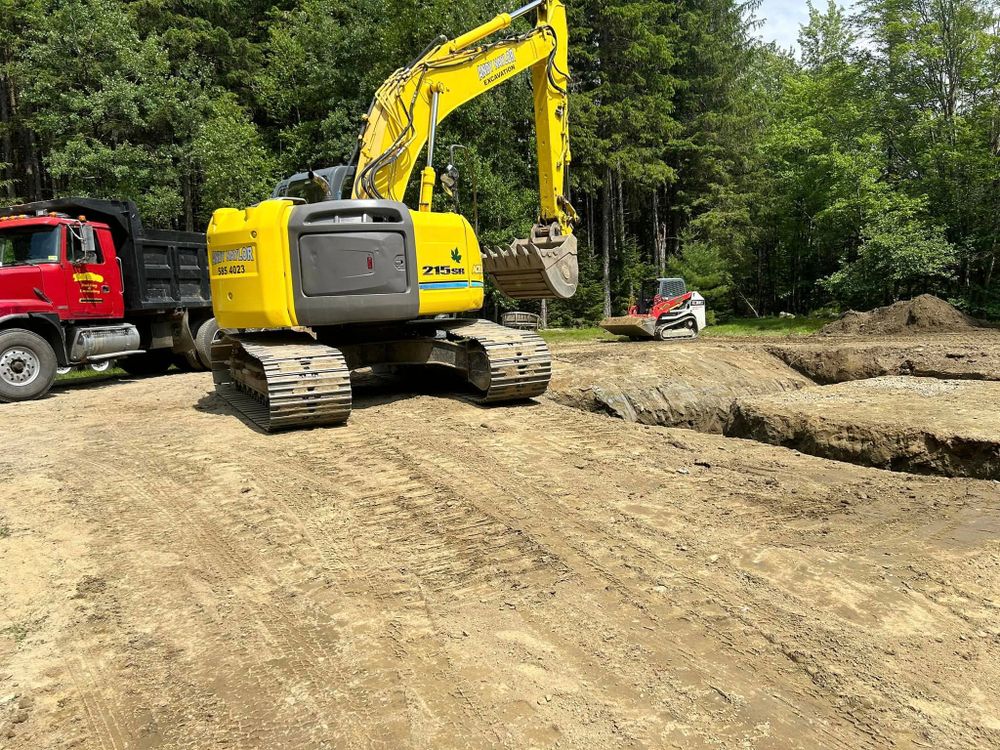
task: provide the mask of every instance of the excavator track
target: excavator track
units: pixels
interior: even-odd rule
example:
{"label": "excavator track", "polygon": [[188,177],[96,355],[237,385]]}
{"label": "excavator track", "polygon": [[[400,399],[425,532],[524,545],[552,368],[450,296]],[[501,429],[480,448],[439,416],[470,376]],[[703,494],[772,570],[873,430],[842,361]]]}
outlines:
{"label": "excavator track", "polygon": [[479,320],[469,325],[449,330],[447,335],[450,341],[463,342],[470,346],[468,379],[481,393],[473,399],[480,403],[496,403],[522,400],[541,395],[546,391],[551,377],[552,362],[548,348],[543,339],[534,332],[511,329],[489,321]]}
{"label": "excavator track", "polygon": [[212,369],[217,391],[221,397],[264,431],[342,424],[348,420],[352,406],[350,371],[342,353],[337,349],[317,343],[306,337],[295,338],[273,335],[226,336],[212,346]]}

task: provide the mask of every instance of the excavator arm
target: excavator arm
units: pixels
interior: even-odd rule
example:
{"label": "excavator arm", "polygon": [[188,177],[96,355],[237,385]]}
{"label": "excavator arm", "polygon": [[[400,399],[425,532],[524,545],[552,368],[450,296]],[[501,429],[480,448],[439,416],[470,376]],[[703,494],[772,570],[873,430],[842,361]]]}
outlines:
{"label": "excavator arm", "polygon": [[[501,13],[488,22],[452,40],[440,37],[409,65],[394,72],[377,91],[359,137],[358,160],[352,198],[402,200],[413,171],[426,145],[427,155],[420,181],[419,211],[431,211],[436,177],[434,162],[436,126],[454,110],[526,70],[531,71],[534,100],[540,206],[538,220],[527,240],[515,240],[508,250],[484,250],[484,266],[504,292],[516,298],[569,297],[575,292],[577,279],[576,242],[571,230],[577,215],[564,193],[570,154],[568,126],[568,34],[565,8],[560,0],[535,0],[512,13]],[[487,40],[533,10],[537,12],[535,27],[525,33],[492,41]]]}

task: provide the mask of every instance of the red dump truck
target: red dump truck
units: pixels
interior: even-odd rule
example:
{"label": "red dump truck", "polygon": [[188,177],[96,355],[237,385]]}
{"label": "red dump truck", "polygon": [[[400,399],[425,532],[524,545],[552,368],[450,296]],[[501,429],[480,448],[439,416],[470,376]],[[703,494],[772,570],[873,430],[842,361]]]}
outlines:
{"label": "red dump truck", "polygon": [[205,236],[197,233],[144,229],[134,203],[69,197],[0,209],[0,403],[35,399],[49,391],[58,369],[113,360],[133,375],[165,372],[173,363],[190,370],[208,368],[211,343],[218,330],[212,315]]}

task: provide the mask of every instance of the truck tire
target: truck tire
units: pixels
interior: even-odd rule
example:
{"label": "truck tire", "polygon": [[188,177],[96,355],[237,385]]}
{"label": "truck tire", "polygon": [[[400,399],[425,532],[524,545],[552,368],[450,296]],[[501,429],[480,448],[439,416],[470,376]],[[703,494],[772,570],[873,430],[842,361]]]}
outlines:
{"label": "truck tire", "polygon": [[213,317],[208,319],[199,326],[195,336],[195,344],[197,353],[199,358],[206,369],[211,369],[211,352],[212,344],[222,335],[221,330],[215,318]]}
{"label": "truck tire", "polygon": [[49,343],[42,337],[30,331],[21,329],[14,329],[0,332],[0,402],[18,402],[39,398],[48,392],[55,378],[58,365],[55,353]]}
{"label": "truck tire", "polygon": [[168,348],[157,349],[140,354],[128,356],[118,361],[118,366],[129,374],[138,376],[164,374],[174,362],[173,352]]}

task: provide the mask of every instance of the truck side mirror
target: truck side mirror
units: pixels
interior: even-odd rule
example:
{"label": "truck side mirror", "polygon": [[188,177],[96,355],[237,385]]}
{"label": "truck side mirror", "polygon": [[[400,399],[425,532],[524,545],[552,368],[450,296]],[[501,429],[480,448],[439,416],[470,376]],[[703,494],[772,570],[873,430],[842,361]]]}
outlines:
{"label": "truck side mirror", "polygon": [[97,262],[98,257],[95,234],[92,226],[81,224],[76,226],[71,225],[67,226],[67,255],[70,262],[74,264],[92,263]]}
{"label": "truck side mirror", "polygon": [[88,263],[94,263],[98,262],[98,256],[95,232],[92,226],[88,225],[82,225],[82,240],[83,262]]}

